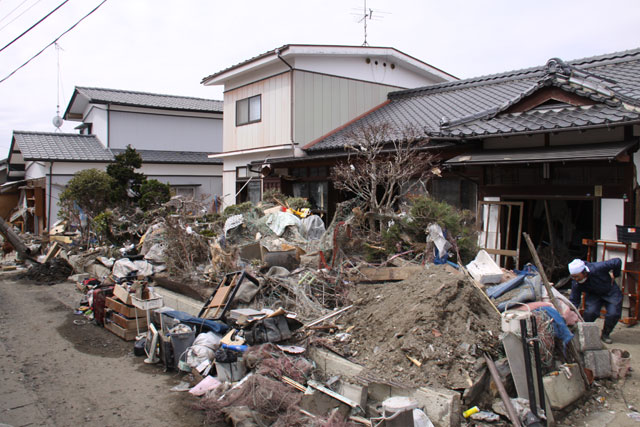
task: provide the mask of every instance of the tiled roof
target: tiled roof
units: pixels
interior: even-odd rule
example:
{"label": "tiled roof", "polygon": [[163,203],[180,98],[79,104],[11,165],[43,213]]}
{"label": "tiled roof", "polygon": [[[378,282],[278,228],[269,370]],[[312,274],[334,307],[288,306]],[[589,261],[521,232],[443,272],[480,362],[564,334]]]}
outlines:
{"label": "tiled roof", "polygon": [[[212,158],[208,158],[208,153],[202,152],[171,151],[153,150],[136,150],[141,156],[143,163],[159,163],[182,164],[221,164],[223,163],[222,159]],[[116,155],[126,150],[123,149],[110,149]]]}
{"label": "tiled roof", "polygon": [[189,97],[157,94],[132,91],[84,87],[76,87],[75,91],[82,94],[89,98],[90,103],[116,104],[121,105],[146,107],[166,109],[223,113],[223,101]]}
{"label": "tiled roof", "polygon": [[[98,138],[94,135],[85,135],[75,134],[14,131],[15,144],[22,154],[24,159],[28,161],[54,161],[77,162],[112,162],[115,155],[121,153],[125,149],[113,149],[105,148]],[[158,150],[136,150],[141,156],[144,163],[185,164],[222,164],[222,159],[209,158],[207,152],[164,151]]]}
{"label": "tiled roof", "polygon": [[[426,137],[467,138],[512,133],[563,129],[583,126],[615,124],[640,119],[636,107],[640,107],[640,49],[626,51],[566,62],[554,58],[544,66],[525,69],[390,93],[388,102],[364,117],[335,132],[304,147],[309,152],[340,149],[344,146],[347,136],[355,128],[369,124],[389,123],[399,129],[410,127],[424,130]],[[596,108],[571,107],[548,109],[543,108],[519,115],[502,113],[510,106],[541,88],[549,85],[583,96],[602,104]]]}
{"label": "tiled roof", "polygon": [[74,134],[13,131],[14,139],[25,160],[34,161],[74,161],[97,162],[109,162],[113,160],[113,156],[111,152],[102,145],[98,138],[93,135],[84,135]]}

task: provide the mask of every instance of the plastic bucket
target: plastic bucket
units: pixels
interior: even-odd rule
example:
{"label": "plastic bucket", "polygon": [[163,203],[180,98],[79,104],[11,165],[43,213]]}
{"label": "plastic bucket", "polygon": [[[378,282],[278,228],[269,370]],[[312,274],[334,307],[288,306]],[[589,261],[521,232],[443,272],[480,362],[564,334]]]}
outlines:
{"label": "plastic bucket", "polygon": [[385,419],[385,426],[390,427],[414,427],[413,413],[413,409],[417,408],[418,404],[414,399],[407,397],[396,396],[398,397],[391,397],[382,402],[383,411],[383,415]]}
{"label": "plastic bucket", "polygon": [[174,367],[179,368],[180,364],[179,361],[186,361],[186,352],[188,348],[192,345],[195,339],[195,331],[190,331],[192,332],[173,334],[169,334],[173,351],[174,361]]}
{"label": "plastic bucket", "polygon": [[629,371],[630,367],[630,362],[631,356],[629,352],[625,350],[619,349],[611,349],[610,351],[612,371],[612,377],[614,378],[621,379],[625,377]]}

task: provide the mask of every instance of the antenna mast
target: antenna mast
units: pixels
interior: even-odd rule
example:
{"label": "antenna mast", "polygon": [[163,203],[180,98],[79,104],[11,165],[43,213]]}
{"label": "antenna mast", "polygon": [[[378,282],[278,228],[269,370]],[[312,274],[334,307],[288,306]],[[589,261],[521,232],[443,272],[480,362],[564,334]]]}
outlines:
{"label": "antenna mast", "polygon": [[[383,12],[376,10],[376,16],[373,15],[374,9],[367,7],[367,0],[363,0],[363,7],[362,12],[352,13],[354,15],[359,16],[358,23],[363,23],[364,33],[364,41],[362,46],[370,46],[367,40],[368,36],[368,21],[375,20],[382,20],[383,16],[381,16],[388,12]],[[358,10],[357,8],[352,10]]]}
{"label": "antenna mast", "polygon": [[62,49],[56,41],[55,46],[57,57],[57,97],[56,116],[52,119],[52,123],[56,128],[56,132],[60,131],[60,128],[64,122],[60,115],[60,50]]}

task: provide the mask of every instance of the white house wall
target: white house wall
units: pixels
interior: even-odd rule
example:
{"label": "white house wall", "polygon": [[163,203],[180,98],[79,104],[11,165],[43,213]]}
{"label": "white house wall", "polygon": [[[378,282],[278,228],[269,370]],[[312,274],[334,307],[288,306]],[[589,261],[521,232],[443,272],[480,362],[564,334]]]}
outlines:
{"label": "white house wall", "polygon": [[397,89],[387,86],[314,73],[295,71],[294,80],[294,103],[295,107],[294,118],[294,139],[297,144],[303,145],[333,130],[386,101],[388,92]]}
{"label": "white house wall", "polygon": [[92,126],[91,133],[93,134],[106,146],[109,140],[108,116],[109,112],[107,111],[106,106],[90,104],[87,111],[84,116],[83,123],[90,123]]}
{"label": "white house wall", "polygon": [[335,57],[328,60],[324,55],[297,57],[294,62],[295,70],[305,70],[332,75],[336,75],[353,79],[393,86],[397,89],[402,88],[415,88],[445,81],[443,78],[428,78],[404,67],[394,58],[390,56],[357,56]]}
{"label": "white house wall", "polygon": [[[222,194],[222,165],[207,165],[145,164],[138,171],[143,173],[150,179],[156,179],[161,182],[173,185],[192,185],[196,187],[196,197],[205,196],[210,200],[210,196]],[[82,170],[94,168],[101,170],[106,170],[107,163],[55,162],[53,165],[51,179],[49,173],[49,164],[44,164],[46,181],[47,201],[47,212],[49,208],[49,203],[51,199],[51,207],[49,224],[53,224],[58,218],[59,209],[58,204],[60,194],[68,183],[72,179],[74,174]]]}
{"label": "white house wall", "polygon": [[44,177],[48,171],[48,165],[46,162],[30,161],[26,162],[25,169],[25,179],[35,179]]}
{"label": "white house wall", "polygon": [[[291,142],[291,106],[290,73],[285,73],[227,92],[224,97],[224,127],[223,131],[225,152],[286,144]],[[261,121],[236,127],[236,101],[256,95],[261,95]]]}
{"label": "white house wall", "polygon": [[216,119],[204,117],[189,117],[183,116],[117,111],[111,110],[109,114],[109,136],[108,143],[110,148],[125,148],[130,145],[139,150],[197,151],[214,153],[222,151],[222,119]]}

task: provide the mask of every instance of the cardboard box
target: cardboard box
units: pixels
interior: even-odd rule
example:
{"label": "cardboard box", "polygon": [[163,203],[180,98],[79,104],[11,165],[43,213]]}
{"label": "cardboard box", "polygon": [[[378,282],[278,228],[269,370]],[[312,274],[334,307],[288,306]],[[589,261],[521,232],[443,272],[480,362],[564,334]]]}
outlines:
{"label": "cardboard box", "polygon": [[107,297],[105,302],[106,307],[111,309],[116,312],[128,318],[142,317],[146,317],[146,314],[144,310],[141,310],[129,305],[124,304],[111,297]]}
{"label": "cardboard box", "polygon": [[131,295],[124,286],[117,284],[114,287],[113,292],[115,297],[116,297],[122,302],[127,305],[132,305],[131,299]]}
{"label": "cardboard box", "polygon": [[112,322],[106,322],[104,326],[106,329],[123,339],[127,341],[132,341],[136,339],[137,333],[136,329],[130,330],[125,329],[116,324]]}
{"label": "cardboard box", "polygon": [[141,332],[146,331],[147,329],[147,321],[146,317],[138,318],[136,327],[136,318],[128,318],[114,311],[111,315],[111,321],[116,324],[125,329],[130,330],[136,330],[139,328]]}

